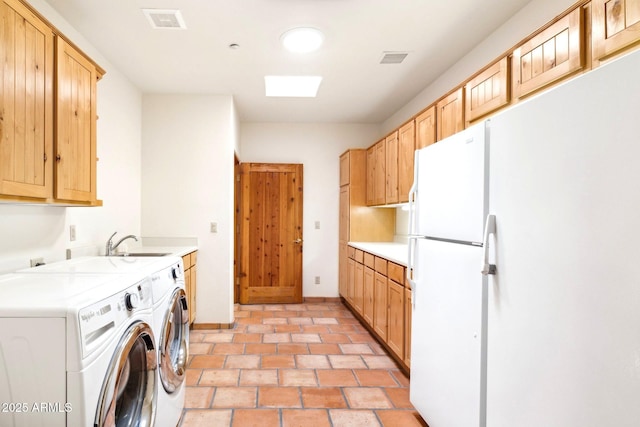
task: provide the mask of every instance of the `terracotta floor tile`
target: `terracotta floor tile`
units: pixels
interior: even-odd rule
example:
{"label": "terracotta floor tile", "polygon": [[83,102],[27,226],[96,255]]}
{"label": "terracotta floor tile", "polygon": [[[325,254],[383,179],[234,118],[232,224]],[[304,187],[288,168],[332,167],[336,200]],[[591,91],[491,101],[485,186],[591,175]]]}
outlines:
{"label": "terracotta floor tile", "polygon": [[379,418],[382,423],[383,427],[427,427],[427,425],[417,412],[413,410],[378,410],[376,412]]}
{"label": "terracotta floor tile", "polygon": [[225,355],[234,354],[243,354],[245,346],[243,343],[218,343],[214,345],[212,353],[215,354],[221,354]]}
{"label": "terracotta floor tile", "polygon": [[233,338],[233,342],[236,343],[260,343],[262,340],[262,334],[256,333],[243,333],[241,334],[235,334]]}
{"label": "terracotta floor tile", "polygon": [[231,424],[232,410],[210,410],[186,410],[183,418],[180,427],[200,427],[204,426],[211,427],[229,427]]}
{"label": "terracotta floor tile", "polygon": [[285,311],[286,309],[286,305],[273,304],[269,304],[264,306],[264,310],[267,311]]}
{"label": "terracotta floor tile", "polygon": [[280,412],[276,409],[237,409],[234,411],[232,427],[280,427]]}
{"label": "terracotta floor tile", "polygon": [[371,347],[367,344],[339,344],[340,348],[343,354],[373,354]]}
{"label": "terracotta floor tile", "polygon": [[309,325],[313,324],[312,318],[308,317],[292,317],[290,318],[289,319],[289,324],[304,325]]}
{"label": "terracotta floor tile", "polygon": [[319,334],[313,333],[306,334],[304,333],[298,334],[292,333],[291,336],[291,341],[295,343],[321,343],[321,340]]}
{"label": "terracotta floor tile", "polygon": [[244,311],[240,311],[236,310],[234,314],[236,319],[245,318],[250,317],[250,312]]}
{"label": "terracotta floor tile", "polygon": [[276,344],[245,344],[245,354],[276,354]]}
{"label": "terracotta floor tile", "polygon": [[265,385],[278,385],[278,379],[277,370],[273,369],[243,369],[240,374],[240,386],[250,386],[254,385],[258,386]]}
{"label": "terracotta floor tile", "polygon": [[207,332],[202,332],[190,331],[189,336],[189,343],[197,343],[203,341],[204,337],[210,334]]}
{"label": "terracotta floor tile", "polygon": [[186,385],[188,386],[192,386],[197,385],[198,382],[202,373],[202,369],[187,369],[186,372]]}
{"label": "terracotta floor tile", "polygon": [[238,382],[240,371],[239,369],[208,369],[203,371],[200,378],[199,385],[211,386],[234,386],[238,385]]}
{"label": "terracotta floor tile", "polygon": [[359,355],[329,355],[328,357],[333,368],[336,369],[366,369],[367,366]]}
{"label": "terracotta floor tile", "polygon": [[242,318],[236,319],[237,324],[240,326],[244,325],[257,324],[263,324],[262,320],[264,319],[260,317],[244,317],[246,318]]}
{"label": "terracotta floor tile", "polygon": [[217,387],[215,391],[212,406],[218,408],[255,408],[256,404],[257,387]]}
{"label": "terracotta floor tile", "polygon": [[206,408],[210,407],[214,391],[214,387],[187,387],[185,391],[185,408]]}
{"label": "terracotta floor tile", "polygon": [[346,333],[351,334],[349,333],[354,333],[354,327],[351,325],[344,325],[338,324],[340,325],[329,325],[329,329],[331,333]]}
{"label": "terracotta floor tile", "polygon": [[220,368],[224,365],[225,357],[220,355],[195,355],[189,364],[189,368]]}
{"label": "terracotta floor tile", "polygon": [[324,325],[317,325],[313,324],[315,325],[301,325],[302,333],[314,333],[319,334],[324,333],[328,333],[328,327]]}
{"label": "terracotta floor tile", "polygon": [[390,370],[390,372],[395,378],[402,387],[409,387],[410,383],[409,379],[402,371],[395,369],[397,370]]}
{"label": "terracotta floor tile", "polygon": [[368,410],[356,410],[334,409],[329,411],[333,427],[380,427],[381,425],[378,420],[374,411]]}
{"label": "terracotta floor tile", "polygon": [[268,333],[272,333],[274,329],[274,325],[265,324],[261,324],[263,325],[248,325],[247,328],[247,333],[257,333],[261,334]]}
{"label": "terracotta floor tile", "polygon": [[348,335],[340,333],[332,333],[322,334],[321,332],[320,336],[323,343],[351,343],[350,339],[349,339]]}
{"label": "terracotta floor tile", "polygon": [[397,387],[392,388],[385,388],[385,391],[395,408],[402,409],[414,409],[410,401],[409,388]]}
{"label": "terracotta floor tile", "polygon": [[267,386],[263,387],[259,387],[258,394],[258,406],[261,407],[290,408],[301,408],[300,392],[298,387],[270,387]]}
{"label": "terracotta floor tile", "polygon": [[296,367],[300,369],[330,369],[331,367],[328,360],[326,355],[295,355]]}
{"label": "terracotta floor tile", "polygon": [[317,386],[317,381],[315,371],[311,369],[280,369],[279,374],[280,386]]}
{"label": "terracotta floor tile", "polygon": [[234,337],[234,334],[224,334],[218,333],[216,334],[209,334],[205,336],[203,341],[205,342],[214,343],[231,343]]}
{"label": "terracotta floor tile", "polygon": [[200,354],[206,354],[210,353],[210,352],[213,347],[213,345],[208,343],[190,343],[189,346],[189,353],[193,355]]}
{"label": "terracotta floor tile", "polygon": [[283,343],[285,344],[277,344],[277,354],[308,354],[309,352],[308,346],[305,344],[289,344]]}
{"label": "terracotta floor tile", "polygon": [[265,318],[262,323],[265,325],[273,325],[275,326],[284,325],[288,323],[286,318],[282,318],[278,317],[279,318]]}
{"label": "terracotta floor tile", "polygon": [[369,368],[370,369],[393,369],[398,367],[395,362],[391,357],[384,355],[362,355],[363,359]]}
{"label": "terracotta floor tile", "polygon": [[340,388],[336,387],[301,387],[301,392],[302,400],[304,408],[346,408],[347,406]]}
{"label": "terracotta floor tile", "polygon": [[298,311],[288,309],[284,311],[278,313],[278,317],[281,317],[289,319],[293,317],[299,317],[300,315]]}
{"label": "terracotta floor tile", "polygon": [[263,335],[263,342],[266,343],[284,343],[291,342],[291,335],[288,333],[269,333]]}
{"label": "terracotta floor tile", "polygon": [[326,317],[313,317],[312,319],[314,324],[323,325],[336,325],[338,324],[338,320],[336,318]]}
{"label": "terracotta floor tile", "polygon": [[274,313],[269,311],[252,311],[251,313],[251,317],[262,318],[274,317]]}
{"label": "terracotta floor tile", "polygon": [[368,369],[370,370],[353,370],[361,386],[375,386],[398,387],[398,383],[396,382],[394,377],[390,374],[388,370]]}
{"label": "terracotta floor tile", "polygon": [[[308,410],[286,409],[282,409],[282,427],[331,427],[328,414],[326,410],[322,409],[313,410],[313,409]],[[334,423],[334,427],[342,427]],[[348,427],[345,424],[343,427]]]}
{"label": "terracotta floor tile", "polygon": [[309,343],[308,347],[311,354],[342,354],[340,347],[336,344],[325,344]]}
{"label": "terracotta floor tile", "polygon": [[330,370],[318,370],[317,373],[318,381],[320,386],[336,386],[340,387],[351,386],[357,386],[358,383],[354,375],[352,370],[348,369],[332,369]]}
{"label": "terracotta floor tile", "polygon": [[236,312],[251,311],[263,311],[264,309],[264,305],[258,304],[245,304],[241,305],[238,305],[234,307],[236,311]]}
{"label": "terracotta floor tile", "polygon": [[261,359],[261,366],[263,369],[274,368],[295,368],[295,362],[294,355],[263,355]]}
{"label": "terracotta floor tile", "polygon": [[231,368],[235,368],[256,369],[260,367],[260,355],[229,355],[226,360],[225,367],[227,369]]}
{"label": "terracotta floor tile", "polygon": [[275,325],[274,329],[276,333],[298,333],[302,331],[301,326],[299,325],[281,324],[277,324],[279,325]]}
{"label": "terracotta floor tile", "polygon": [[374,338],[368,333],[351,333],[350,332],[349,337],[352,343],[371,343],[376,342]]}
{"label": "terracotta floor tile", "polygon": [[374,387],[369,387],[367,388],[344,388],[343,390],[351,408],[368,408],[372,409],[381,408],[392,408],[393,406],[382,389]]}

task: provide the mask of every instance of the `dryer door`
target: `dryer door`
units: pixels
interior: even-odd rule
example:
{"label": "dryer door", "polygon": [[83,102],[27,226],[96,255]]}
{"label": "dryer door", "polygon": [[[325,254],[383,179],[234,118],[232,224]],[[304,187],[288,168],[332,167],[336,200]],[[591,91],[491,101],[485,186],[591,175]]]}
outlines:
{"label": "dryer door", "polygon": [[112,358],[100,395],[96,417],[95,426],[101,427],[122,426],[153,426],[156,410],[157,388],[156,376],[157,358],[153,334],[150,326],[146,323],[138,321],[128,328],[121,339]]}
{"label": "dryer door", "polygon": [[185,377],[188,354],[189,324],[189,316],[187,304],[187,298],[184,289],[176,289],[170,298],[168,307],[164,318],[162,330],[160,338],[159,350],[160,364],[160,377],[165,390],[169,393],[175,392],[183,382]]}

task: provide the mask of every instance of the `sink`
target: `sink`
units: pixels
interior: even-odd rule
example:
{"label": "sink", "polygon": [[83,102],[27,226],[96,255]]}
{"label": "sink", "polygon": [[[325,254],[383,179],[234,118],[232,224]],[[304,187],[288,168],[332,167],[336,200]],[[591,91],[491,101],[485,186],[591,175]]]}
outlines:
{"label": "sink", "polygon": [[170,255],[170,253],[124,253],[120,254],[117,254],[112,256],[125,257],[158,257],[163,256]]}

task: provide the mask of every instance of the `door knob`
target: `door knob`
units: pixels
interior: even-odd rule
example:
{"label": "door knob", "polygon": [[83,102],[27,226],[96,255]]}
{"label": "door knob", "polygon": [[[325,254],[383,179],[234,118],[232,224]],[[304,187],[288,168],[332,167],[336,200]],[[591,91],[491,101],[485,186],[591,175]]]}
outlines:
{"label": "door knob", "polygon": [[292,242],[296,244],[301,244],[303,240],[300,238],[297,239]]}

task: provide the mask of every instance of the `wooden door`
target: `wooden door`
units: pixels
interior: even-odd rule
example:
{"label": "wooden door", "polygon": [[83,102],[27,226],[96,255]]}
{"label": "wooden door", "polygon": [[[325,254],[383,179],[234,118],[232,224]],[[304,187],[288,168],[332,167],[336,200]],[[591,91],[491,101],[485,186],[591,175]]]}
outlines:
{"label": "wooden door", "polygon": [[96,201],[96,196],[96,88],[98,77],[96,67],[90,61],[58,36],[57,41],[57,100],[56,177],[56,198],[60,199],[80,201]]}
{"label": "wooden door", "polygon": [[437,122],[436,128],[438,141],[442,140],[464,129],[464,112],[463,89],[462,87],[437,102],[436,106],[437,112],[436,116]]}
{"label": "wooden door", "polygon": [[374,188],[374,205],[381,205],[385,204],[386,197],[385,193],[386,189],[385,180],[386,182],[386,144],[384,139],[376,143],[375,147]]}
{"label": "wooden door", "polygon": [[349,258],[347,262],[347,287],[346,300],[353,308],[354,304],[355,287],[356,275],[356,270],[355,266],[356,266],[355,260]]}
{"label": "wooden door", "polygon": [[374,330],[383,341],[387,342],[387,322],[388,310],[387,277],[376,271],[374,281]]}
{"label": "wooden door", "polygon": [[376,146],[374,145],[367,149],[366,154],[366,205],[371,206],[375,204],[375,176]]}
{"label": "wooden door", "polygon": [[387,342],[389,346],[401,360],[404,359],[404,349],[405,319],[404,306],[405,290],[403,286],[389,279],[388,282],[388,304],[389,308],[388,315],[388,338]]}
{"label": "wooden door", "polygon": [[385,159],[386,172],[385,187],[385,203],[398,203],[398,133],[396,130],[385,139],[385,150],[386,154]]}
{"label": "wooden door", "polygon": [[51,198],[53,186],[52,152],[53,148],[53,72],[54,36],[52,30],[21,3],[15,0],[3,0],[0,4],[0,194],[44,198]]}
{"label": "wooden door", "polygon": [[361,314],[363,313],[364,281],[364,268],[363,264],[356,262],[355,265],[355,278],[354,283],[353,306],[357,313]]}
{"label": "wooden door", "polygon": [[302,301],[302,234],[303,168],[301,164],[268,164],[246,163],[241,165],[241,250],[240,275],[240,304],[266,303],[297,303]]}
{"label": "wooden door", "polygon": [[414,119],[401,127],[399,131],[398,148],[398,202],[408,202],[409,198],[409,192],[413,183],[414,173],[415,134],[415,130]]}
{"label": "wooden door", "polygon": [[640,0],[595,0],[591,2],[593,13],[592,38],[593,36],[593,55],[594,59],[599,60],[606,58],[620,51],[630,47],[640,42]]}

